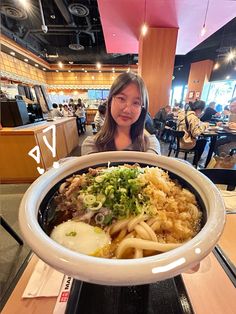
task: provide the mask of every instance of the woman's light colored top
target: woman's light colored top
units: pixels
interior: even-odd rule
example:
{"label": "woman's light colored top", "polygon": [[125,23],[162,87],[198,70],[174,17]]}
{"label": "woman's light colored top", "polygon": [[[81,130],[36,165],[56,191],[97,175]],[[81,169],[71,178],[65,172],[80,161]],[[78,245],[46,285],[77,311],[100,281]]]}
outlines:
{"label": "woman's light colored top", "polygon": [[[95,142],[95,136],[88,136],[84,141],[82,145],[81,151],[81,155],[85,155],[98,152],[98,149]],[[147,135],[149,141],[149,145],[147,151],[147,152],[152,153],[161,154],[160,145],[160,144],[155,135]],[[132,143],[131,145],[127,146],[124,150],[134,150]]]}

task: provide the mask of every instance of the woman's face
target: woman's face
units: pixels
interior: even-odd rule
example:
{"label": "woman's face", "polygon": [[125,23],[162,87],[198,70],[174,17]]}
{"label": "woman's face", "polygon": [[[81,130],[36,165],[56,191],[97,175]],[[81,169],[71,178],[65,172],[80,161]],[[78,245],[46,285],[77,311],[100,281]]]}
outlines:
{"label": "woman's face", "polygon": [[131,83],[118,94],[112,98],[111,107],[111,114],[117,125],[121,127],[129,127],[138,120],[141,113],[142,108],[141,97],[138,87],[133,83]]}

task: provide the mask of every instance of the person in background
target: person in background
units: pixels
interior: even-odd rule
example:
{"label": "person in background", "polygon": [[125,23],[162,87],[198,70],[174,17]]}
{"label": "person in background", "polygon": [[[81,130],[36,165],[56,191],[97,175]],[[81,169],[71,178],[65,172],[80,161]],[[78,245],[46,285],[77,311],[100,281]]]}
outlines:
{"label": "person in background", "polygon": [[58,111],[59,109],[60,113],[62,113],[63,116],[63,105],[61,104],[57,105],[59,106]]}
{"label": "person in background", "polygon": [[50,112],[50,116],[52,119],[58,117],[63,117],[63,115],[60,111],[58,105],[55,103],[53,103],[52,106],[53,108]]}
{"label": "person in background", "polygon": [[178,116],[177,129],[179,131],[184,131],[184,135],[180,142],[180,148],[187,149],[192,149],[194,148],[196,152],[194,156],[193,165],[197,166],[198,162],[204,163],[208,153],[209,147],[207,144],[207,140],[203,138],[199,140],[198,136],[202,134],[206,130],[210,123],[200,121],[199,117],[202,113],[205,107],[205,102],[200,100],[189,104],[189,111],[184,111],[180,112]]}
{"label": "person in background", "polygon": [[85,105],[82,101],[80,97],[78,100],[78,104],[76,105],[81,106],[84,108],[85,108]]}
{"label": "person in background", "polygon": [[73,115],[73,113],[69,110],[68,105],[63,105],[63,116],[66,117],[72,117]]}
{"label": "person in background", "polygon": [[82,102],[80,102],[77,106],[77,108],[75,112],[75,116],[77,117],[77,125],[79,132],[80,133],[84,133],[85,131],[86,114],[86,112],[83,106]]}
{"label": "person in background", "polygon": [[97,131],[101,131],[100,130],[103,125],[105,120],[106,108],[106,102],[103,102],[105,103],[99,105],[98,107],[98,111],[97,111],[95,116],[94,119],[95,126]]}
{"label": "person in background", "polygon": [[158,130],[155,128],[153,120],[149,112],[147,112],[145,123],[145,128],[149,134],[154,134],[154,135],[158,136]]}
{"label": "person in background", "polygon": [[148,110],[148,94],[144,82],[140,76],[131,72],[126,72],[121,74],[116,78],[111,87],[108,98],[106,118],[102,129],[94,136],[87,137],[82,145],[82,155],[99,152],[108,151],[114,151],[131,150],[147,152],[152,152],[160,154],[160,145],[155,135],[146,135],[144,132],[145,121]]}
{"label": "person in background", "polygon": [[[232,150],[236,149],[236,139],[235,135],[230,135],[230,134],[226,136],[223,136],[218,139],[217,140],[214,152],[215,152],[215,154],[219,156],[222,152],[223,153],[229,154],[231,150]],[[228,125],[227,125],[230,130],[236,130],[236,98],[233,98],[230,103],[229,108],[230,109],[229,120]],[[218,123],[218,125],[221,125],[221,123]]]}
{"label": "person in background", "polygon": [[224,119],[228,119],[228,118],[230,114],[230,110],[229,105],[226,105],[224,108],[223,112],[222,113],[222,118]]}
{"label": "person in background", "polygon": [[161,138],[165,127],[166,122],[169,118],[171,113],[171,107],[172,106],[168,105],[159,110],[154,117],[154,125],[155,127],[158,131],[158,137]]}
{"label": "person in background", "polygon": [[218,116],[219,118],[220,114],[221,113],[218,113],[215,109],[216,103],[214,102],[210,102],[208,106],[205,110],[203,114],[200,119],[203,122],[210,122],[213,116]]}
{"label": "person in background", "polygon": [[230,112],[229,119],[229,124],[228,126],[232,128],[235,128],[234,126],[236,122],[236,97],[232,99],[229,107]]}

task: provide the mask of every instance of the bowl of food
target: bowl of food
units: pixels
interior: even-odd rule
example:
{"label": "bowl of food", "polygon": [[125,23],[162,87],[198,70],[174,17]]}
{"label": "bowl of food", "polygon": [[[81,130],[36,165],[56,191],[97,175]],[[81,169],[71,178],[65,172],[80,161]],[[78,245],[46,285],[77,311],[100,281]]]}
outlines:
{"label": "bowl of food", "polygon": [[107,285],[137,285],[155,282],[175,276],[195,266],[212,251],[223,230],[225,219],[224,203],[218,190],[211,181],[190,165],[177,159],[141,152],[126,151],[122,152],[105,152],[71,159],[61,164],[58,169],[50,169],[32,184],[23,197],[19,212],[19,221],[24,239],[35,253],[48,264],[60,271],[75,278],[89,282]]}

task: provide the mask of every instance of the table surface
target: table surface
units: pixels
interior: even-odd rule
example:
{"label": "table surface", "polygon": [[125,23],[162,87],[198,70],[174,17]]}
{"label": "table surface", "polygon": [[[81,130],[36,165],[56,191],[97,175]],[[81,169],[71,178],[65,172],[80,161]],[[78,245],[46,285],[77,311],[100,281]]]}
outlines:
{"label": "table surface", "polygon": [[[192,274],[182,274],[183,278],[193,309],[196,314],[204,314],[208,313],[221,314],[234,314],[236,311],[236,304],[235,300],[236,296],[236,290],[232,283],[215,257],[213,253],[210,253],[201,263],[200,269],[196,272]],[[56,299],[55,297],[24,299],[22,299],[22,295],[36,263],[38,259],[34,254],[4,308],[3,309],[2,314],[33,314],[52,313],[55,305]]]}

